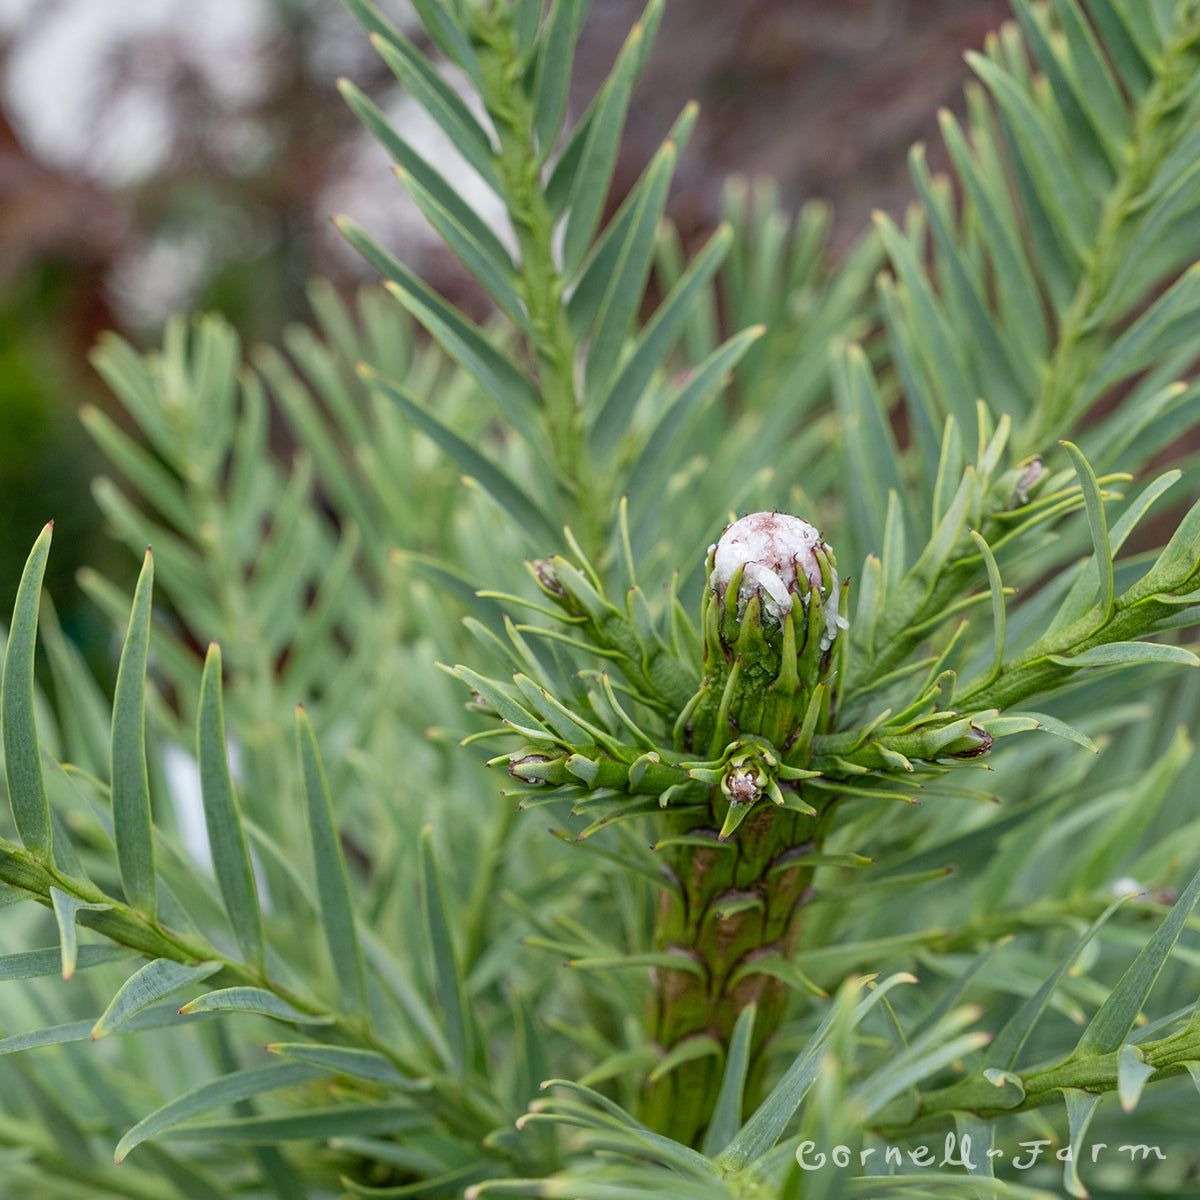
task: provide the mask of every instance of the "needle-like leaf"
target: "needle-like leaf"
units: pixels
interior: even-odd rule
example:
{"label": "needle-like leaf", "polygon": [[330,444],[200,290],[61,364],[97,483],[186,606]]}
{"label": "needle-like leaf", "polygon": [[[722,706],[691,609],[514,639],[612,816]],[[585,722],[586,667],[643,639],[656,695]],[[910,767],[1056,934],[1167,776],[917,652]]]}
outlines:
{"label": "needle-like leaf", "polygon": [[39,599],[48,556],[53,527],[52,522],[45,526],[34,544],[21,577],[4,659],[3,683],[0,687],[0,725],[2,729],[8,794],[18,832],[27,849],[42,858],[49,858],[51,846],[50,811],[42,772],[34,705],[34,667]]}
{"label": "needle-like leaf", "polygon": [[324,932],[344,1004],[351,1011],[363,1016],[367,1012],[365,970],[360,950],[345,860],[334,818],[332,801],[311,722],[303,708],[298,708],[296,717],[297,735],[313,850],[317,889]]}
{"label": "needle-like leaf", "polygon": [[201,686],[197,741],[197,751],[207,832],[218,883],[235,936],[248,960],[261,968],[265,953],[262,923],[254,874],[239,806],[228,764],[223,713],[220,647],[214,642],[207,652]]}
{"label": "needle-like leaf", "polygon": [[152,920],[157,910],[155,865],[151,821],[151,807],[145,741],[145,678],[150,636],[153,559],[148,549],[136,589],[127,636],[122,650],[114,700],[111,746],[111,781],[114,833],[122,883],[130,905]]}

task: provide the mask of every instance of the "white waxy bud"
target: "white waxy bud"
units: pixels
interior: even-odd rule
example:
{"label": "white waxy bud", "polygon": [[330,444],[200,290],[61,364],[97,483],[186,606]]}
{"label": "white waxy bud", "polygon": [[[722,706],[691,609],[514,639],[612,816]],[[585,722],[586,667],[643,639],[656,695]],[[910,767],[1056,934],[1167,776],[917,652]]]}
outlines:
{"label": "white waxy bud", "polygon": [[[715,551],[709,585],[718,596],[723,596],[735,573],[742,568],[738,597],[739,617],[751,596],[758,594],[764,615],[780,622],[792,609],[795,596],[807,607],[811,587],[817,587],[822,592],[825,626],[820,642],[822,651],[828,649],[846,622],[838,616],[839,586],[836,570],[816,528],[798,517],[780,513],[760,512],[744,517],[728,527],[711,551]],[[826,557],[831,572],[831,586],[826,590],[818,550]]]}
{"label": "white waxy bud", "polygon": [[723,781],[722,787],[733,803],[752,803],[759,797],[760,793],[758,779],[755,772],[750,770],[736,770],[729,773]]}

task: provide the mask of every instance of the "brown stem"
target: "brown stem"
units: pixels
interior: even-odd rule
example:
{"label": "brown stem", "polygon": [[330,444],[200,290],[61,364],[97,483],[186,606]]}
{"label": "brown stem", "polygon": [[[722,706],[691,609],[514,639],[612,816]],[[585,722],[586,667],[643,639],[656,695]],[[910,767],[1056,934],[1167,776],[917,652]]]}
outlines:
{"label": "brown stem", "polygon": [[[649,1017],[651,1035],[666,1054],[690,1039],[714,1039],[724,1051],[685,1061],[647,1087],[640,1115],[651,1127],[685,1144],[697,1145],[710,1120],[722,1080],[725,1056],[739,1015],[750,1004],[757,1006],[750,1063],[765,1062],[764,1048],[784,1017],[790,985],[770,974],[753,970],[756,963],[775,953],[789,960],[795,945],[815,869],[802,858],[802,849],[814,847],[814,819],[761,800],[728,842],[718,841],[719,821],[711,809],[722,805],[717,791],[710,805],[711,825],[678,822],[671,834],[703,839],[703,843],[676,846],[673,866],[681,886],[663,894],[656,922],[654,949],[685,955],[698,964],[702,971],[658,969]],[[762,1082],[753,1066],[746,1087],[746,1103],[751,1107]]]}

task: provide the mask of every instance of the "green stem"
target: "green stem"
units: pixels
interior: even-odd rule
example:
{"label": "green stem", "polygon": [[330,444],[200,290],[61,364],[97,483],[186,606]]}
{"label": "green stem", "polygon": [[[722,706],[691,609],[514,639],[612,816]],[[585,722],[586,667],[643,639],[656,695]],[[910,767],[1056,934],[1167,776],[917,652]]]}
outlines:
{"label": "green stem", "polygon": [[193,965],[203,962],[218,962],[231,984],[264,989],[303,1013],[332,1019],[315,1036],[374,1051],[387,1059],[401,1072],[415,1078],[430,1078],[434,1089],[428,1100],[431,1107],[450,1126],[472,1139],[512,1118],[501,1104],[485,1101],[463,1080],[430,1071],[427,1065],[408,1058],[375,1036],[363,1022],[330,1010],[311,998],[301,997],[254,968],[222,955],[205,942],[191,939],[146,918],[90,883],[62,873],[15,845],[0,838],[0,880],[27,893],[47,907],[52,907],[51,886],[85,902],[107,905],[107,910],[79,912],[78,921],[113,941],[147,956]]}
{"label": "green stem", "polygon": [[[873,1126],[882,1136],[894,1140],[944,1126],[952,1119],[955,1112],[969,1112],[985,1120],[1061,1102],[1063,1089],[1076,1089],[1098,1094],[1116,1090],[1118,1079],[1118,1052],[1068,1058],[1052,1066],[1016,1075],[1021,1085],[1011,1083],[998,1087],[980,1075],[919,1096],[917,1114],[911,1117],[911,1098],[892,1103],[879,1113]],[[1138,1044],[1136,1049],[1144,1062],[1155,1069],[1150,1082],[1182,1073],[1188,1063],[1200,1061],[1200,1027],[1190,1027],[1165,1038]]]}
{"label": "green stem", "polygon": [[1129,245],[1136,232],[1140,210],[1135,202],[1174,145],[1172,134],[1181,92],[1190,84],[1194,70],[1195,20],[1163,49],[1163,61],[1154,81],[1135,111],[1132,136],[1118,176],[1104,203],[1096,241],[1070,307],[1063,315],[1056,345],[1039,402],[1014,441],[1015,460],[1044,450],[1065,433],[1080,386],[1112,342],[1112,322],[1095,323],[1095,315],[1107,296],[1118,267],[1127,261]]}
{"label": "green stem", "polygon": [[1098,609],[1094,609],[1083,618],[1052,637],[1043,637],[1011,663],[1005,664],[995,679],[954,697],[954,705],[961,712],[1012,708],[1027,698],[1062,685],[1078,668],[1050,661],[1049,655],[1069,657],[1105,644],[1135,640],[1146,634],[1159,622],[1177,611],[1172,605],[1151,599],[1138,599],[1131,604],[1118,597],[1111,618],[1104,622]]}
{"label": "green stem", "polygon": [[555,260],[553,243],[556,220],[548,205],[541,180],[540,156],[536,141],[533,107],[524,89],[514,36],[505,12],[491,12],[481,33],[488,52],[481,54],[485,102],[500,142],[496,164],[519,249],[518,286],[529,316],[529,346],[537,367],[540,391],[544,405],[550,457],[560,492],[569,511],[568,521],[590,560],[603,564],[613,498],[595,470],[587,450],[582,410],[574,383],[579,347],[568,323],[564,299],[565,283]]}

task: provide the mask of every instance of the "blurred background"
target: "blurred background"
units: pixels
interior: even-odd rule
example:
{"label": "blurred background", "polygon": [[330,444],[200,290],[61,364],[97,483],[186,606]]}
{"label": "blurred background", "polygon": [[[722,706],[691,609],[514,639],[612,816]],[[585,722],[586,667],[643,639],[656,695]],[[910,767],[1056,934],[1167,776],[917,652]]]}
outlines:
{"label": "blurred background", "polygon": [[[84,561],[125,577],[133,566],[107,545],[87,488],[99,465],[74,415],[85,400],[112,409],[85,356],[100,330],[117,329],[142,347],[154,346],[166,316],[183,309],[220,310],[249,341],[274,339],[286,322],[307,318],[304,283],[318,273],[349,290],[370,274],[328,224],[334,213],[351,215],[460,305],[477,311],[482,301],[391,174],[388,159],[360,129],[334,89],[339,76],[350,76],[464,192],[477,186],[402,92],[336,0],[0,0],[0,612],[7,614],[27,550],[46,519],[57,520],[49,586],[68,630],[85,643],[105,636],[72,583]],[[610,203],[617,204],[689,98],[701,101],[700,123],[678,171],[670,212],[690,243],[715,224],[723,182],[732,174],[771,175],[789,207],[820,196],[835,206],[834,249],[845,251],[877,208],[901,213],[910,196],[904,157],[913,140],[936,142],[936,109],[961,107],[964,50],[977,47],[1009,12],[1003,0],[671,0],[635,102]],[[594,0],[578,56],[571,107],[578,114],[596,90],[643,5],[641,0]],[[376,0],[378,7],[420,41],[419,29],[405,0]]]}

